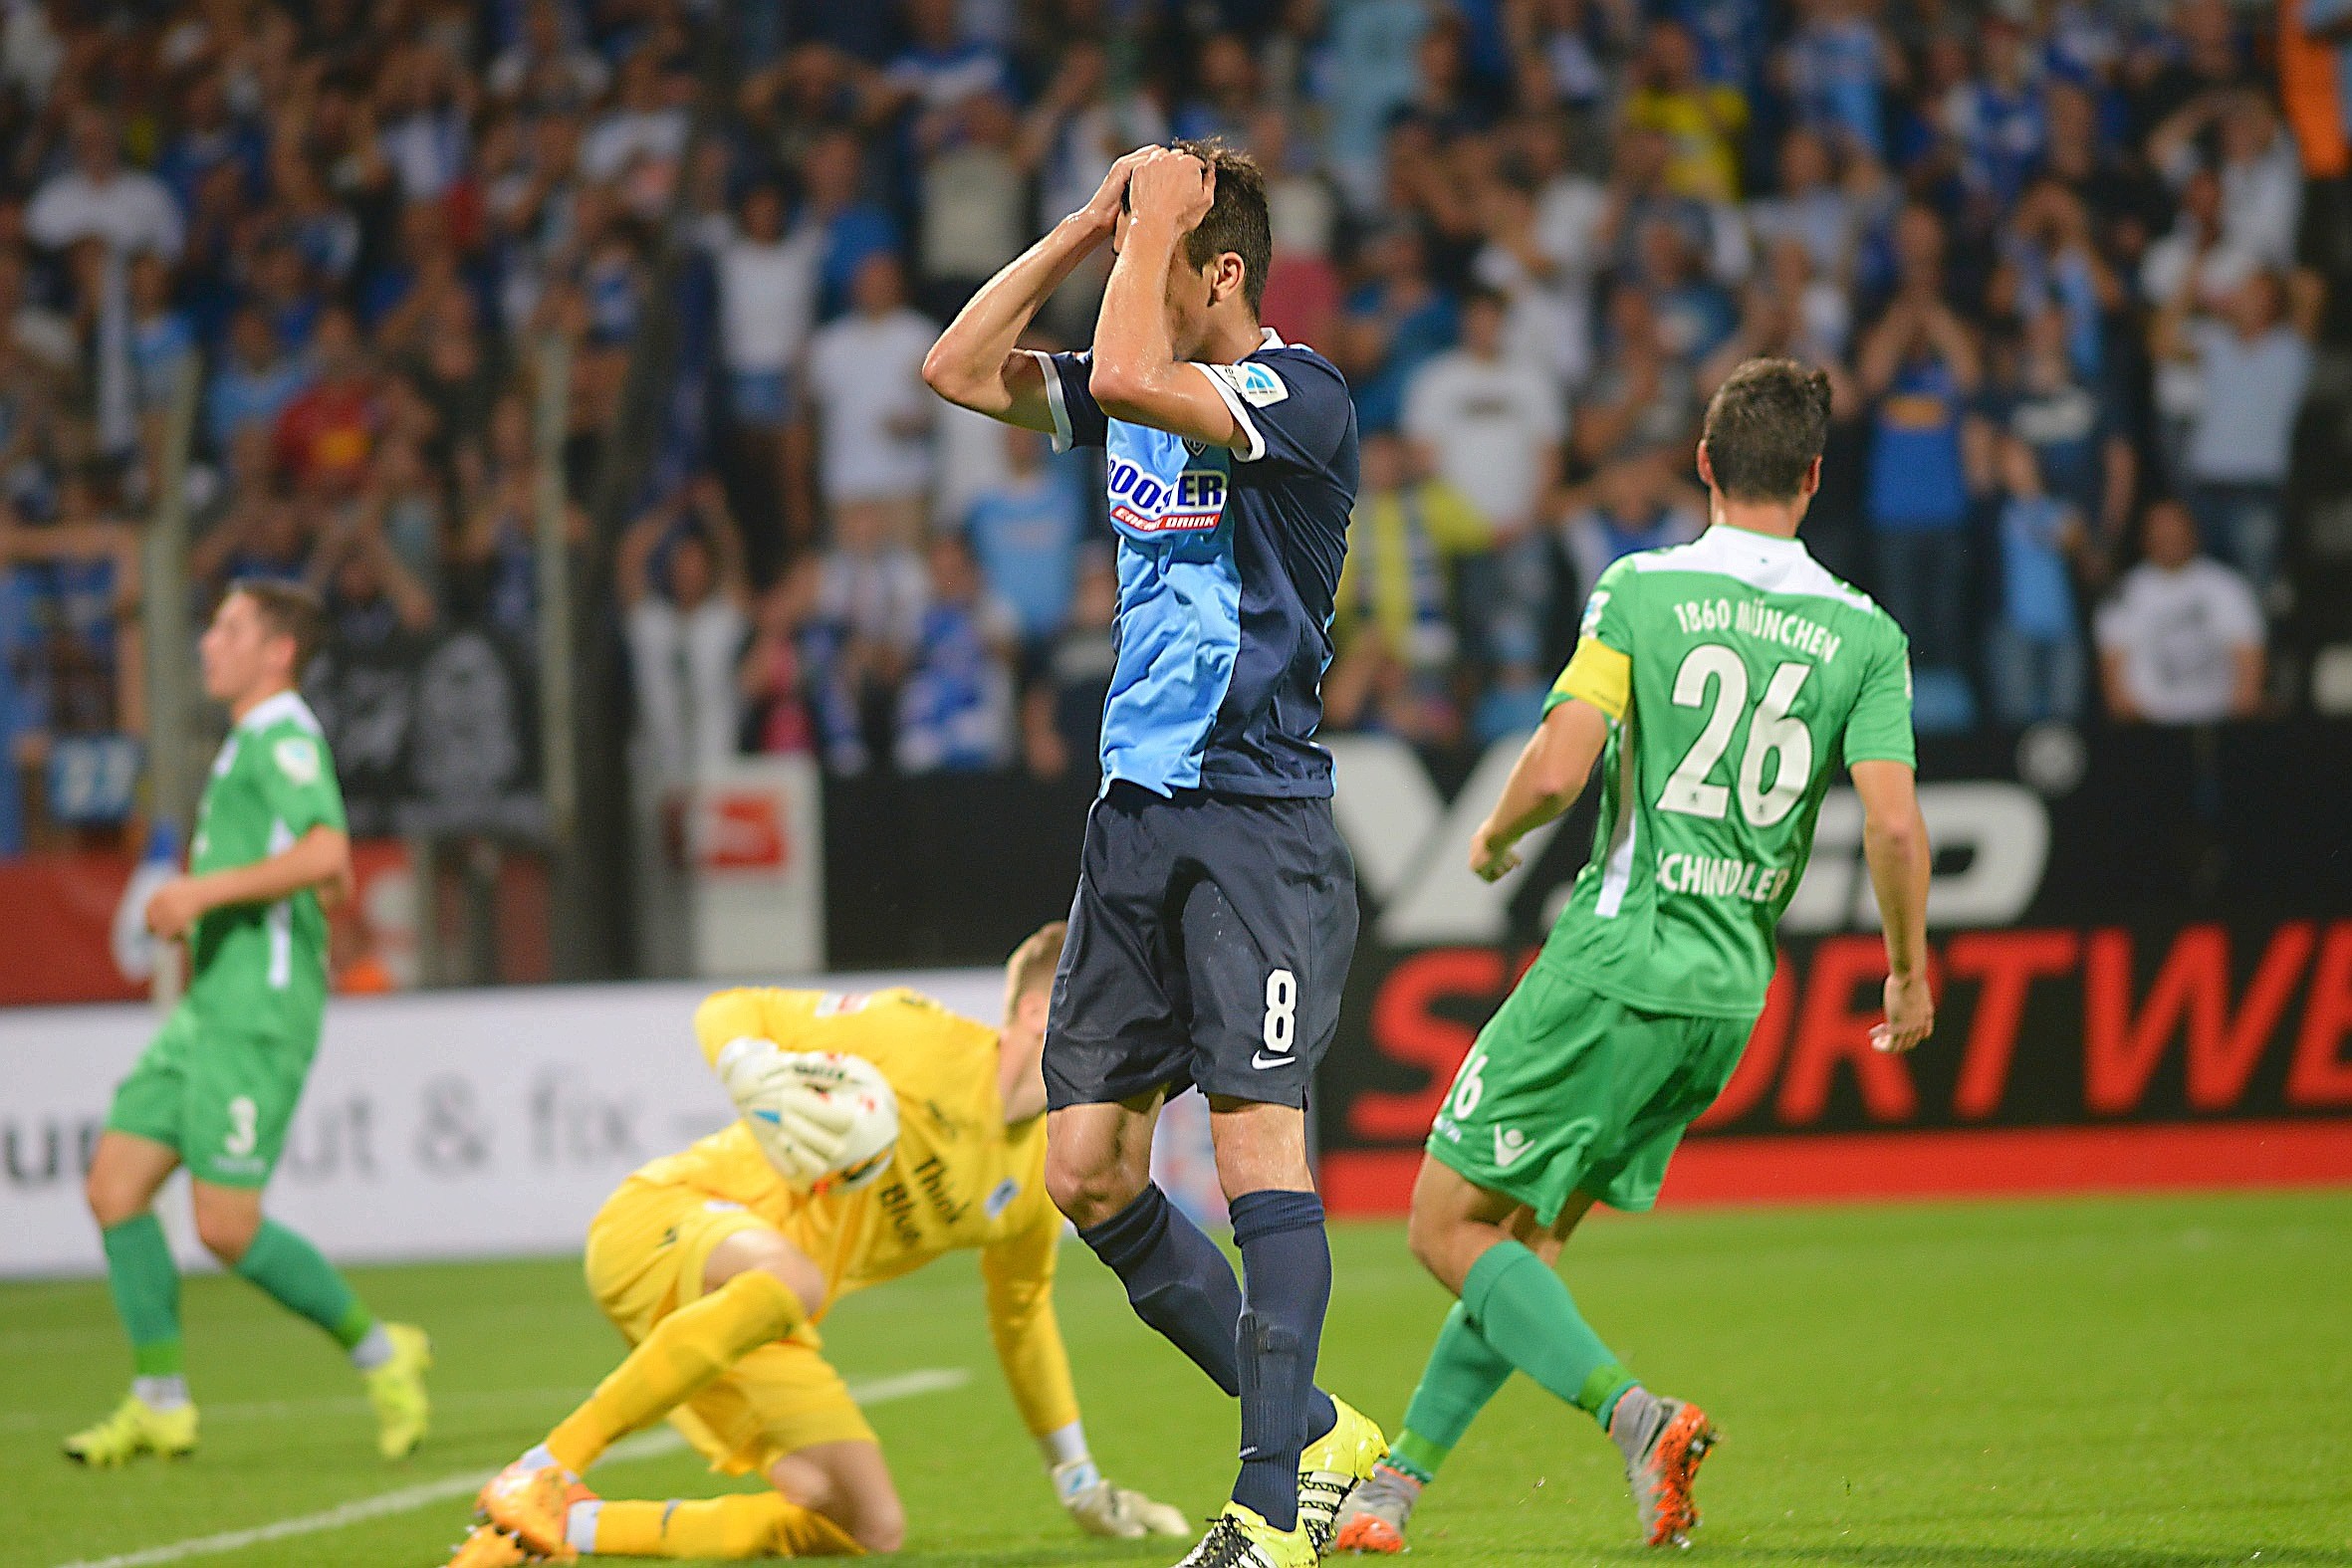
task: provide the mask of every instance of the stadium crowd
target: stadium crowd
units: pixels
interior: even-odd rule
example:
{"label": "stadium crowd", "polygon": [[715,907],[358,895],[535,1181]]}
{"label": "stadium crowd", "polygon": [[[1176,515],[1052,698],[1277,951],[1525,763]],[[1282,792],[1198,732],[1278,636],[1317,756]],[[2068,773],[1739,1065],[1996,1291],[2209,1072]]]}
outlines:
{"label": "stadium crowd", "polygon": [[[117,6],[7,0],[0,32],[0,854],[128,809],[120,738],[142,730],[141,593],[142,530],[160,498],[176,386],[195,376],[193,599],[240,575],[309,580],[327,597],[338,643],[379,647],[462,623],[534,645],[536,339],[569,340],[568,533],[593,550],[588,503],[638,341],[661,321],[678,347],[648,478],[611,546],[611,628],[626,644],[641,765],[672,781],[723,755],[811,751],[833,772],[1091,768],[1116,580],[1088,460],[938,404],[917,374],[939,323],[1136,143],[1218,134],[1270,169],[1276,245],[1266,319],[1338,362],[1357,395],[1364,471],[1327,694],[1328,723],[1437,744],[1490,741],[1531,721],[1601,566],[1704,526],[1689,449],[1708,392],[1744,356],[1787,352],[1830,369],[1838,420],[1807,538],[1824,563],[1874,592],[1912,637],[1923,731],[2056,719],[2199,723],[2298,702],[2265,653],[2299,611],[2298,419],[2347,284],[2348,7],[2340,0],[2233,8],[2224,0],[748,0],[706,13],[674,0],[203,0]],[[1108,255],[1050,309],[1048,347],[1085,341]],[[672,214],[686,226],[674,292],[652,293]],[[719,55],[731,103],[698,134]],[[723,51],[695,52],[704,24],[732,29]]]}

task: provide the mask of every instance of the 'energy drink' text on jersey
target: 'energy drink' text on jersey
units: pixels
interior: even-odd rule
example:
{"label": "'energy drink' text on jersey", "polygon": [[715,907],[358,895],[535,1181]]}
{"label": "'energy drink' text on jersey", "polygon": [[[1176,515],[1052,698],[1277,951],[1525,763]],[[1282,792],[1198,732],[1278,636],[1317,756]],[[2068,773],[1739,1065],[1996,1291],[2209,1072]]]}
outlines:
{"label": "'energy drink' text on jersey", "polygon": [[1545,946],[1541,962],[1627,1007],[1680,1015],[1751,1017],[1761,1012],[1774,966],[1773,929],[1806,865],[1818,811],[1836,760],[1914,763],[1907,639],[1891,616],[1820,566],[1798,542],[1718,525],[1690,545],[1627,555],[1601,574],[1586,602],[1578,648],[1545,706],[1581,698],[1612,720],[1599,772],[1603,790],[1592,855]]}
{"label": "'energy drink' text on jersey", "polygon": [[1100,733],[1103,787],[1123,779],[1165,795],[1187,787],[1249,795],[1327,796],[1332,789],[1330,757],[1311,740],[1320,720],[1320,679],[1331,657],[1330,624],[1357,482],[1357,432],[1345,381],[1328,360],[1268,331],[1262,347],[1236,364],[1199,364],[1247,438],[1246,450],[1206,447],[1167,432],[1106,417],[1088,389],[1091,353],[1041,355],[1058,450],[1081,444],[1105,447],[1109,516],[1119,535],[1118,654]]}

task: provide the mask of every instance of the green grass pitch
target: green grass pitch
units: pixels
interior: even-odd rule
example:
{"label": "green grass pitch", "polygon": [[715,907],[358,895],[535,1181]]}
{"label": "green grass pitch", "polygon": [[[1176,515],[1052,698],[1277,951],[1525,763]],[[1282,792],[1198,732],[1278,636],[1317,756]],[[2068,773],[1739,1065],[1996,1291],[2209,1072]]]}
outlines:
{"label": "green grass pitch", "polygon": [[[1708,1522],[1689,1561],[1763,1565],[2173,1568],[2196,1564],[2352,1564],[2352,1192],[2090,1202],[1705,1213],[1598,1222],[1570,1247],[1567,1275],[1596,1326],[1655,1387],[1706,1402],[1727,1434],[1700,1488]],[[357,1282],[382,1312],[428,1325],[438,1341],[438,1425],[424,1452],[404,1466],[377,1463],[353,1381],[321,1339],[233,1279],[198,1277],[186,1289],[191,1380],[207,1414],[203,1451],[190,1462],[89,1474],[58,1457],[56,1439],[116,1399],[125,1363],[102,1286],[91,1282],[0,1287],[0,1565],[178,1561],[276,1568],[429,1568],[463,1529],[465,1499],[384,1509],[339,1527],[196,1556],[148,1550],[442,1483],[444,1493],[518,1453],[610,1364],[617,1346],[566,1260],[361,1270]],[[966,1369],[967,1383],[880,1404],[873,1413],[911,1513],[909,1564],[1167,1564],[1178,1550],[1085,1542],[1060,1516],[994,1371],[969,1257],[849,1301],[826,1327],[831,1353],[854,1382],[928,1369]],[[1614,1453],[1584,1421],[1519,1380],[1495,1403],[1424,1502],[1412,1561],[1431,1564],[1636,1562]],[[1200,1377],[1132,1319],[1108,1274],[1072,1242],[1063,1252],[1060,1306],[1097,1455],[1111,1474],[1203,1514],[1230,1483],[1236,1418]],[[1323,1351],[1323,1381],[1393,1425],[1444,1304],[1389,1224],[1335,1227],[1336,1289]],[[616,1461],[592,1477],[608,1495],[665,1495],[717,1488],[689,1454]]]}

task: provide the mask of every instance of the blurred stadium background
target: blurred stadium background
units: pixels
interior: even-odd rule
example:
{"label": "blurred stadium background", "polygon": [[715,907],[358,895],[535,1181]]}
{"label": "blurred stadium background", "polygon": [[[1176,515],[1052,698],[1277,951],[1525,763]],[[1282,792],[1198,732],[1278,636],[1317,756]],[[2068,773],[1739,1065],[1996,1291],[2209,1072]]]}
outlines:
{"label": "blurred stadium background", "polygon": [[[221,721],[194,690],[192,637],[232,576],[308,580],[331,605],[332,645],[306,682],[341,764],[364,885],[336,928],[340,1002],[273,1200],[342,1257],[405,1260],[562,1254],[614,1181],[724,1114],[683,1027],[703,980],[907,972],[986,1015],[994,961],[1066,904],[1110,660],[1110,541],[1091,464],[938,403],[915,373],[939,323],[1136,143],[1216,133],[1272,170],[1276,252],[1266,316],[1348,373],[1367,445],[1326,719],[1367,912],[1345,1021],[1316,1102],[1325,1189],[1339,1213],[1395,1215],[1436,1098],[1585,857],[1582,815],[1498,889],[1471,879],[1459,852],[1570,645],[1585,587],[1610,560],[1703,526],[1688,453],[1705,396],[1741,357],[1789,352],[1831,369],[1838,412],[1811,549],[1894,610],[1913,638],[1944,1022],[1913,1060],[1866,1050],[1882,965],[1851,800],[1833,796],[1751,1058],[1678,1166],[1669,1201],[1881,1199],[2352,1182],[2352,12],[2328,0],[9,0],[0,7],[0,1276],[94,1275],[100,1259],[77,1180],[161,978],[118,918],[129,885],[178,853]],[[1102,267],[1057,299],[1041,347],[1084,343]],[[0,1288],[0,1326],[39,1339],[45,1287]],[[2352,1211],[2319,1198],[2287,1231],[2344,1239]],[[29,1424],[0,1430],[10,1467],[48,1463]],[[2131,1234],[2127,1210],[2081,1209],[2081,1235]],[[1215,1204],[1180,1139],[1171,1178]],[[113,1346],[97,1337],[85,1381],[113,1386]]]}

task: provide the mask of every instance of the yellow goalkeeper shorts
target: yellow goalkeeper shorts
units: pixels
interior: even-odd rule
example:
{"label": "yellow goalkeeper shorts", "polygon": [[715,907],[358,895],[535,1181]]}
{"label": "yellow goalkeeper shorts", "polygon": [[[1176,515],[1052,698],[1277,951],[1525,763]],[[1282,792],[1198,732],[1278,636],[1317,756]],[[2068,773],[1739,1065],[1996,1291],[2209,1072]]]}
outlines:
{"label": "yellow goalkeeper shorts", "polygon": [[[813,1324],[805,1323],[789,1337],[760,1346],[671,1414],[670,1421],[723,1474],[763,1473],[781,1456],[815,1445],[848,1441],[875,1442],[875,1436],[838,1374],[822,1356],[822,1339]],[[711,1198],[695,1189],[630,1179],[619,1188],[589,1224],[586,1255],[586,1278],[595,1302],[633,1346],[664,1318],[700,1297],[707,1259],[720,1242],[741,1231],[774,1229],[740,1205]]]}

